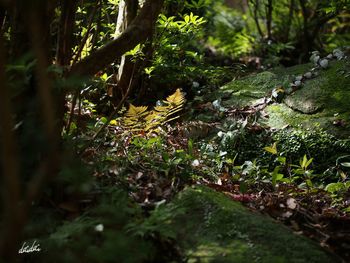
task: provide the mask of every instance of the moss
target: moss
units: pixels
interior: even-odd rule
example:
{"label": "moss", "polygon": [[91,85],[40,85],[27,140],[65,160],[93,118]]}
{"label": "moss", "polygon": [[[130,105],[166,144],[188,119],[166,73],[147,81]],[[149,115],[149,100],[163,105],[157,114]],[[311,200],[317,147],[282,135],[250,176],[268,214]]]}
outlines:
{"label": "moss", "polygon": [[[319,76],[313,79],[306,80],[301,88],[292,94],[286,97],[283,104],[279,105],[270,105],[267,110],[271,119],[266,123],[276,128],[281,128],[287,125],[294,127],[310,128],[318,126],[332,133],[341,137],[346,137],[350,135],[350,77],[346,77],[350,70],[350,60],[344,60],[342,61],[331,61],[328,70],[319,70]],[[224,106],[230,106],[241,107],[250,105],[258,99],[268,95],[270,91],[278,86],[287,87],[295,76],[303,74],[312,68],[312,64],[305,64],[287,68],[279,68],[253,75],[232,82],[219,89],[224,94],[232,93],[227,101],[222,102]],[[344,125],[336,127],[333,122],[338,120],[342,120]]]}
{"label": "moss", "polygon": [[267,95],[271,90],[277,86],[282,86],[286,83],[289,83],[288,76],[284,79],[280,79],[277,75],[271,72],[267,71],[267,72],[258,73],[258,74],[233,81],[222,87],[219,92],[224,96],[224,94],[231,94],[228,100],[224,101],[223,104],[225,106],[234,106],[239,107],[251,104],[258,99],[263,97]]}
{"label": "moss", "polygon": [[250,211],[240,204],[229,199],[224,195],[205,187],[186,188],[172,203],[167,205],[180,207],[186,212],[176,216],[169,224],[175,229],[176,237],[190,262],[236,262],[240,263],[251,262],[264,262],[268,263],[275,262],[306,262],[310,263],[315,262],[338,262],[316,244],[309,240],[301,236],[296,235],[284,226],[277,223],[271,219]]}
{"label": "moss", "polygon": [[294,128],[306,128],[308,129],[327,125],[328,119],[323,117],[321,113],[310,115],[303,114],[299,112],[293,110],[289,107],[284,104],[272,104],[267,107],[266,110],[269,116],[267,123],[270,127],[280,129],[288,125]]}
{"label": "moss", "polygon": [[345,77],[341,72],[346,69],[347,65],[342,61],[334,61],[330,63],[330,67],[328,70],[324,70],[320,71],[320,76],[311,80],[306,81],[304,86],[299,90],[289,97],[289,104],[297,103],[301,101],[305,102],[309,101],[319,107],[324,107],[326,111],[335,112],[350,112],[350,104],[348,103],[350,94],[350,79]]}
{"label": "moss", "polygon": [[294,76],[303,74],[311,68],[312,68],[312,64],[310,63],[305,63],[307,64],[303,64],[290,67],[287,68],[283,67],[279,67],[271,70],[273,73],[279,76],[290,75],[294,75]]}

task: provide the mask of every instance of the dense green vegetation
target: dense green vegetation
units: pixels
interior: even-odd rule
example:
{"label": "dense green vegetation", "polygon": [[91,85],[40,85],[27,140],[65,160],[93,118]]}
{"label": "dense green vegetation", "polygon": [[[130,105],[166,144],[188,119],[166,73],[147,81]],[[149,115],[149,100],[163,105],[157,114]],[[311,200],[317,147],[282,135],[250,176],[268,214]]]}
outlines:
{"label": "dense green vegetation", "polygon": [[52,0],[14,1],[0,0],[0,185],[2,196],[0,224],[0,262],[343,262],[349,261],[350,181],[350,107],[348,101],[350,93],[350,4],[348,0],[215,0],[102,0],[92,1]]}

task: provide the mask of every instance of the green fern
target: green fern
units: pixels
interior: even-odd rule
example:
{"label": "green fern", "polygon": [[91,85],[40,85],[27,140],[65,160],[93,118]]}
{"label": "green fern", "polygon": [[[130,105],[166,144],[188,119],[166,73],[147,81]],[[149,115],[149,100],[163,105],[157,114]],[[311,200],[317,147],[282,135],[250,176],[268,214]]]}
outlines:
{"label": "green fern", "polygon": [[130,105],[128,110],[122,118],[120,124],[127,132],[131,132],[135,134],[141,133],[143,132],[147,134],[157,132],[159,127],[179,117],[177,113],[182,110],[185,100],[184,94],[182,93],[180,89],[177,89],[174,94],[167,97],[163,102],[163,106],[155,106],[154,109],[149,111],[147,106],[135,106],[131,104]]}

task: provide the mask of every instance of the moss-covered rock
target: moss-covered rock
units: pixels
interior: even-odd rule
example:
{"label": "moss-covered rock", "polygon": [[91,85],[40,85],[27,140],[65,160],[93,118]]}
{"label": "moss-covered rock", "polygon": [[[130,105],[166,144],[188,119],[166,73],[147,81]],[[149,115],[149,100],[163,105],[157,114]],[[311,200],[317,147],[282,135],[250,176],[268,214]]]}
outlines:
{"label": "moss-covered rock", "polygon": [[[287,125],[294,128],[312,128],[316,126],[323,128],[335,134],[345,137],[350,135],[350,79],[349,75],[350,69],[350,61],[349,59],[340,61],[331,61],[328,69],[324,70],[319,70],[319,75],[312,79],[304,80],[302,87],[293,93],[286,96],[282,104],[275,104],[267,107],[267,112],[270,118],[267,122],[268,125],[275,128],[285,127]],[[272,89],[281,86],[288,90],[290,82],[298,75],[302,75],[312,68],[312,64],[305,64],[287,68],[279,68],[253,75],[231,82],[220,89],[221,94],[233,94],[223,104],[226,106],[232,106],[239,107],[253,104],[259,98],[269,95]]]}
{"label": "moss-covered rock", "polygon": [[230,94],[227,100],[222,101],[225,107],[240,107],[253,104],[256,100],[265,96],[270,93],[272,89],[278,86],[289,83],[288,77],[283,79],[279,78],[279,76],[272,72],[268,71],[249,76],[229,83],[222,87],[219,92],[225,97],[225,95]]}
{"label": "moss-covered rock", "polygon": [[[231,200],[222,194],[205,187],[187,188],[171,203],[159,209],[155,216],[171,212],[175,214],[173,218],[164,220],[162,224],[175,233],[175,237],[190,262],[231,262],[240,263],[263,262],[270,263],[305,262],[310,263],[339,262],[339,260],[325,251],[315,243],[302,236],[296,235],[286,227],[276,222],[272,219],[250,211],[239,203]],[[182,211],[176,214],[176,210]]]}
{"label": "moss-covered rock", "polygon": [[[276,105],[271,105],[266,109],[270,117],[268,124],[273,127],[279,128],[285,125],[289,125],[292,127],[298,127],[309,128],[320,127],[342,137],[350,136],[350,105],[349,101],[350,95],[350,78],[345,75],[349,73],[350,68],[349,61],[334,61],[330,63],[330,68],[326,70],[321,70],[319,76],[313,79],[305,81],[303,87],[285,98],[284,104]],[[289,74],[288,69],[284,74]]]}

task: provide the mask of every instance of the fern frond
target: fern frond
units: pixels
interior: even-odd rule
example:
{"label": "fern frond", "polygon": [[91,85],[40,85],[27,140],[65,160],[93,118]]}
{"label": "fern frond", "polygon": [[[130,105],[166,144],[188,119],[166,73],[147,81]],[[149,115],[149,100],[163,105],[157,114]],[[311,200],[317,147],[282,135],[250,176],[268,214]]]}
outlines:
{"label": "fern frond", "polygon": [[139,118],[140,116],[144,116],[148,114],[147,109],[149,108],[146,106],[135,106],[130,103],[129,109],[128,110],[125,116],[129,118]]}
{"label": "fern frond", "polygon": [[173,116],[177,113],[182,110],[185,100],[184,95],[179,88],[174,93],[166,98],[166,100],[163,100],[164,105],[160,106],[156,106],[153,110],[149,111],[147,106],[135,106],[131,103],[121,122],[123,127],[129,132],[134,133],[146,132],[147,134],[152,133],[158,133],[160,126],[165,124],[173,120],[178,118],[180,116]]}
{"label": "fern frond", "polygon": [[180,89],[177,89],[173,95],[168,96],[164,102],[165,103],[174,107],[179,106],[184,104],[185,100],[184,94],[182,93]]}

